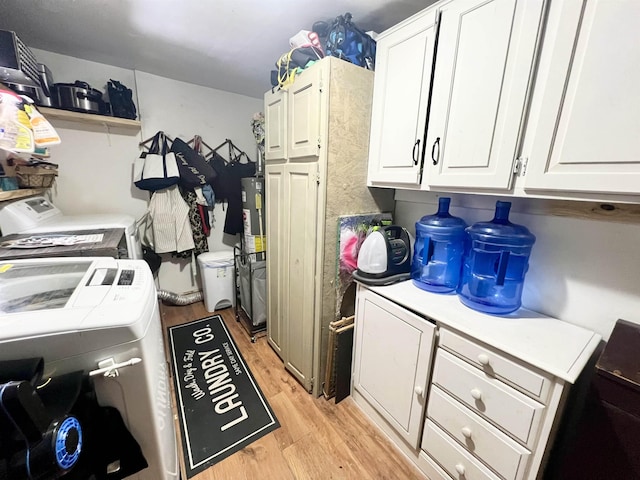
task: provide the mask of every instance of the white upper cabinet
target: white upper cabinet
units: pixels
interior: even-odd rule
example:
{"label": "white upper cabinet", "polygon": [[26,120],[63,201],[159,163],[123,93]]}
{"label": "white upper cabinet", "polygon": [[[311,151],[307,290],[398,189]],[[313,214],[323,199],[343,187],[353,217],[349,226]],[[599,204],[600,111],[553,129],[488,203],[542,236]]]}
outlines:
{"label": "white upper cabinet", "polygon": [[376,66],[371,123],[368,184],[374,186],[378,185],[399,184],[419,185],[421,180],[424,134],[427,113],[436,28],[436,21],[435,9],[430,9],[410,19],[405,23],[380,37],[377,43]]}
{"label": "white upper cabinet", "polygon": [[279,90],[275,92],[270,91],[264,94],[265,114],[265,161],[282,160],[287,159],[287,91]]}
{"label": "white upper cabinet", "polygon": [[636,0],[587,0],[579,1],[551,2],[532,104],[532,115],[527,134],[532,136],[526,143],[522,155],[529,158],[524,184],[526,191],[539,189],[626,194],[639,194],[640,189],[640,2]]}
{"label": "white upper cabinet", "polygon": [[[640,194],[640,60],[640,0],[443,0],[383,33],[378,40],[369,155],[368,186],[472,192],[502,191],[521,196],[561,196],[568,194],[576,198],[612,198],[637,199]],[[519,178],[514,186],[515,171]]]}
{"label": "white upper cabinet", "polygon": [[433,187],[510,189],[513,174],[513,167],[518,148],[539,31],[543,17],[543,0],[453,0],[440,7],[440,24],[432,92],[432,102],[426,135],[425,183]]}
{"label": "white upper cabinet", "polygon": [[300,74],[289,88],[288,97],[289,120],[288,141],[288,158],[292,159],[304,157],[313,157],[318,156],[321,145],[320,118],[320,112],[322,69],[307,69]]}

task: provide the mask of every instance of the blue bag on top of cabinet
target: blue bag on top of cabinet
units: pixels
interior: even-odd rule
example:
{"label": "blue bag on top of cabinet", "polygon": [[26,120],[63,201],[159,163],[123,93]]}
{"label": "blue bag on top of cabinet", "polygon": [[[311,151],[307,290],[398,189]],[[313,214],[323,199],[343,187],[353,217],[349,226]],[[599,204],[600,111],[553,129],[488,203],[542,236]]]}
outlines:
{"label": "blue bag on top of cabinet", "polygon": [[338,16],[329,27],[326,33],[325,54],[346,60],[356,65],[366,68],[374,71],[376,50],[376,42],[367,34],[358,28],[352,21],[352,14],[347,12],[344,16]]}

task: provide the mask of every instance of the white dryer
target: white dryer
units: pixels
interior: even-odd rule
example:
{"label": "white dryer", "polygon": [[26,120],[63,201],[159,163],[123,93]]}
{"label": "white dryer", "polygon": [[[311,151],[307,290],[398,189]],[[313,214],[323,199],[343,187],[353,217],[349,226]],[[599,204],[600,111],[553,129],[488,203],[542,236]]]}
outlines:
{"label": "white dryer", "polygon": [[89,230],[107,228],[121,228],[125,229],[127,249],[127,258],[142,259],[142,248],[137,231],[135,218],[126,214],[102,214],[66,215],[43,196],[35,196],[5,204],[0,209],[0,229],[3,235],[9,235],[15,233],[47,233],[80,230]]}
{"label": "white dryer", "polygon": [[148,265],[143,260],[117,260],[109,257],[91,258],[73,258],[66,257],[14,261],[0,264],[0,360],[43,357],[45,361],[44,379],[68,372],[82,370],[87,372],[139,358],[143,361],[117,369],[117,376],[100,374],[93,377],[99,404],[117,408],[129,430],[140,445],[149,467],[130,478],[141,480],[173,480],[179,477],[176,436],[172,413],[169,377],[154,281]]}

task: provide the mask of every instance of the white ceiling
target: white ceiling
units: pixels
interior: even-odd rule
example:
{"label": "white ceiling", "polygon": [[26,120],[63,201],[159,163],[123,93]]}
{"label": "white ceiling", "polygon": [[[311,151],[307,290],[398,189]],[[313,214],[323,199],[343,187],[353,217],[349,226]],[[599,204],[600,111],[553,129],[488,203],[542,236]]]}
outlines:
{"label": "white ceiling", "polygon": [[187,82],[259,98],[270,88],[270,72],[279,56],[290,49],[288,39],[302,29],[310,30],[315,21],[329,21],[346,12],[352,12],[354,23],[363,30],[381,32],[429,5],[432,0],[121,0],[0,0],[0,29],[15,31],[27,46],[130,69],[135,69]]}

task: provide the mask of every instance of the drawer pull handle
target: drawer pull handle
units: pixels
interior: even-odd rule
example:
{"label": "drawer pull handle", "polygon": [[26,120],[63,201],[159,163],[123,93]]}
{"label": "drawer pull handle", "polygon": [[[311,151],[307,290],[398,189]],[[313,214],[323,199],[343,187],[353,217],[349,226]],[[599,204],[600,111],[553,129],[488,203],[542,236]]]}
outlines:
{"label": "drawer pull handle", "polygon": [[464,476],[465,474],[465,469],[464,465],[460,464],[456,464],[455,467],[456,470],[459,475]]}
{"label": "drawer pull handle", "polygon": [[482,393],[480,389],[475,388],[470,391],[471,395],[475,400],[480,401],[482,400]]}
{"label": "drawer pull handle", "polygon": [[465,426],[461,430],[462,433],[465,438],[470,439],[472,435],[472,432],[470,428]]}
{"label": "drawer pull handle", "polygon": [[479,363],[484,366],[488,366],[490,362],[490,359],[488,355],[484,354],[479,354],[477,358]]}
{"label": "drawer pull handle", "polygon": [[422,396],[424,392],[423,388],[419,386],[415,386],[414,391],[418,396]]}

